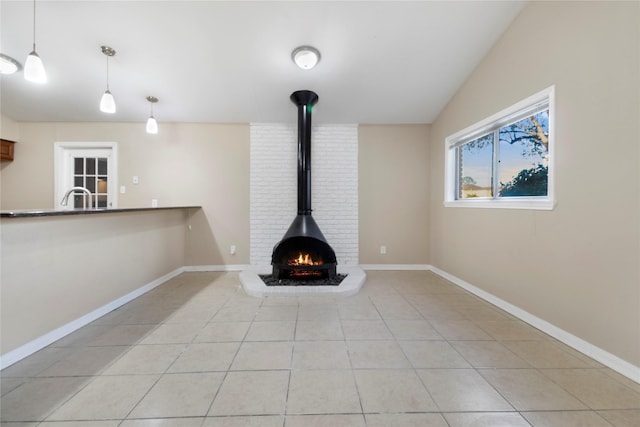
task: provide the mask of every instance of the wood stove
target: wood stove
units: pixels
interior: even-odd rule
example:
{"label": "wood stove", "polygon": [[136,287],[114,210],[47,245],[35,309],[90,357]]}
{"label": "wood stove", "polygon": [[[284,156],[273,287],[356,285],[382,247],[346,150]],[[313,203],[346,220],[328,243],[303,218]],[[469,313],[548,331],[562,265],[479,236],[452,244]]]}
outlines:
{"label": "wood stove", "polygon": [[311,120],[312,108],[318,101],[318,95],[311,91],[304,90],[294,92],[289,99],[298,107],[298,185],[297,192],[298,202],[297,215],[282,239],[273,249],[272,258],[272,278],[311,281],[311,280],[332,278],[336,276],[336,267],[337,263],[335,253],[327,241],[311,214]]}

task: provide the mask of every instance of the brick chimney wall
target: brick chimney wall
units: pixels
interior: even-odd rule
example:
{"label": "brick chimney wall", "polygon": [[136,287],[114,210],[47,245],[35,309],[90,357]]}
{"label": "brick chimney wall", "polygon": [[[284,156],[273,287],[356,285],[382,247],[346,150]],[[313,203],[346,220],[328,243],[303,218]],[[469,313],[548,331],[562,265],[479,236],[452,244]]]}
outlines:
{"label": "brick chimney wall", "polygon": [[[297,213],[297,128],[295,124],[250,124],[250,265],[270,265],[273,247],[279,242]],[[358,265],[358,125],[320,125],[312,127],[311,149],[312,199],[313,216],[325,237],[336,253],[338,265]]]}

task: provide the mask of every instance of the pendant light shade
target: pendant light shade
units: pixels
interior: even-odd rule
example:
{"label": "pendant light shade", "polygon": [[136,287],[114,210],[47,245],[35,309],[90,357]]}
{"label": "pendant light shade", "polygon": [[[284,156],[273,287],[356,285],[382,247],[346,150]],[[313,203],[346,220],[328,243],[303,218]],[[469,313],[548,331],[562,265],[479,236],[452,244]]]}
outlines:
{"label": "pendant light shade", "polygon": [[150,134],[157,134],[158,132],[158,125],[156,119],[152,116],[150,116],[147,121],[146,128],[146,132]]}
{"label": "pendant light shade", "polygon": [[100,103],[100,111],[112,114],[116,112],[116,107],[115,100],[111,92],[107,89],[103,94]]}
{"label": "pendant light shade", "polygon": [[100,103],[100,111],[112,114],[116,112],[116,107],[115,100],[109,89],[109,57],[114,56],[116,52],[113,48],[106,46],[101,47],[102,52],[107,58],[107,86],[106,90],[102,96]]}
{"label": "pendant light shade", "polygon": [[150,134],[157,134],[158,132],[158,125],[156,120],[153,115],[153,105],[158,102],[158,98],[151,96],[147,96],[146,98],[148,102],[149,100],[150,106],[150,116],[147,121],[146,126],[146,132]]}
{"label": "pendant light shade", "polygon": [[28,56],[25,63],[24,72],[24,76],[26,80],[36,83],[42,84],[47,82],[47,77],[43,62],[34,49]]}
{"label": "pendant light shade", "polygon": [[29,81],[42,84],[47,82],[47,77],[43,62],[36,52],[36,1],[34,0],[33,13],[33,50],[27,57],[24,68],[24,78]]}

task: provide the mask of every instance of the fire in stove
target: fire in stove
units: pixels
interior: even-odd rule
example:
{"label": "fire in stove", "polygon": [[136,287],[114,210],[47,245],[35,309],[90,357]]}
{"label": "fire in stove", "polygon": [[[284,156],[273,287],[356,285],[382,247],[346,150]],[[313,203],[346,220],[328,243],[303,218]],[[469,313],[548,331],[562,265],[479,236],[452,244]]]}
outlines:
{"label": "fire in stove", "polygon": [[287,261],[287,264],[293,266],[313,266],[322,265],[323,263],[321,259],[316,260],[312,259],[311,255],[307,253],[303,254],[304,253],[298,253],[300,254],[296,257]]}

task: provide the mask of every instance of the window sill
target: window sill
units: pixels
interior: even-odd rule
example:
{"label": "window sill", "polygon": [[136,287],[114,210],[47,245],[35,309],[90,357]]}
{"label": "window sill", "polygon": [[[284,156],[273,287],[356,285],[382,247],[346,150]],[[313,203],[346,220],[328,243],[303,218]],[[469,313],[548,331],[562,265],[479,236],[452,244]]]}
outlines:
{"label": "window sill", "polygon": [[555,201],[548,199],[519,198],[515,200],[511,200],[499,199],[501,200],[487,199],[461,200],[449,201],[444,202],[444,207],[469,208],[482,208],[505,209],[517,209],[540,210],[553,210],[555,207]]}

